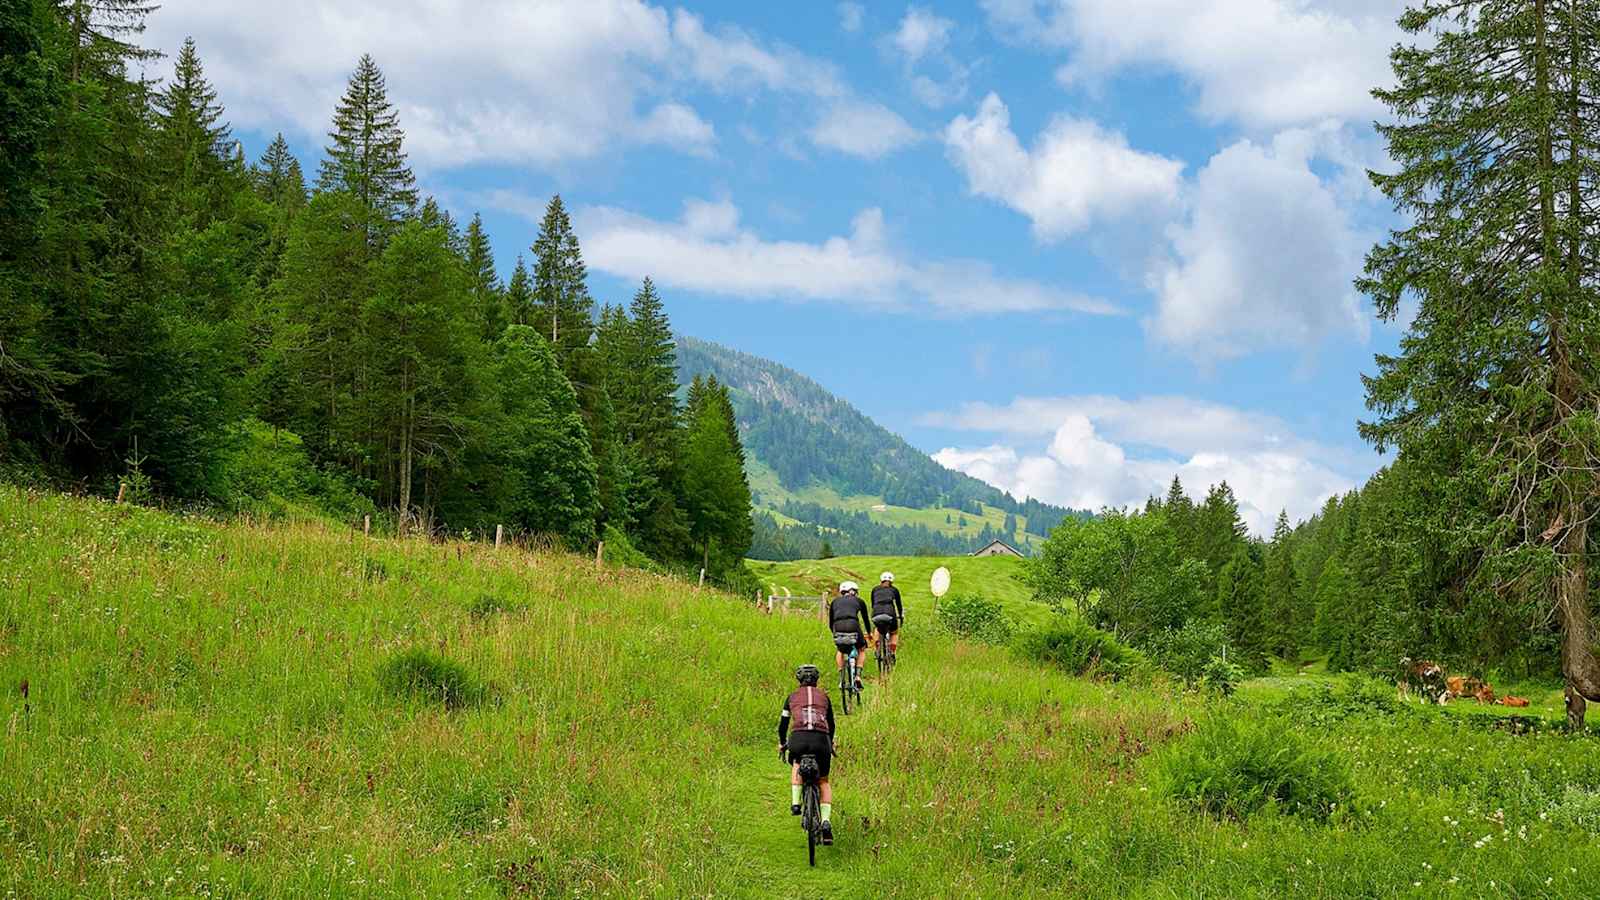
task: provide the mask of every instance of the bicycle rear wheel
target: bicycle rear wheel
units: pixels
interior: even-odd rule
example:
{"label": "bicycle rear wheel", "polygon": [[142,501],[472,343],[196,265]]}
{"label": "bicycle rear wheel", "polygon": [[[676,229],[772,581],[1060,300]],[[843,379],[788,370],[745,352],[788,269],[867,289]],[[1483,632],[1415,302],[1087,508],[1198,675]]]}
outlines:
{"label": "bicycle rear wheel", "polygon": [[842,706],[843,715],[849,715],[851,707],[850,700],[851,695],[850,672],[850,668],[848,660],[845,665],[840,668],[840,691]]}
{"label": "bicycle rear wheel", "polygon": [[821,830],[819,788],[814,784],[807,784],[804,789],[804,821],[806,828],[808,843],[808,857],[809,865],[815,866],[816,847],[820,839]]}

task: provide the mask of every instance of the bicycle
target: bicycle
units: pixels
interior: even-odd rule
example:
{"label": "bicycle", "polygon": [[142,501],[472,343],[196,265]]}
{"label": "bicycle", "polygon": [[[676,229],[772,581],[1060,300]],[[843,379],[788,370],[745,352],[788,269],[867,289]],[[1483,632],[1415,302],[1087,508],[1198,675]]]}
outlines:
{"label": "bicycle", "polygon": [[857,660],[860,649],[858,640],[852,646],[844,664],[840,669],[840,690],[843,713],[848,716],[852,707],[852,697],[854,701],[854,706],[859,708],[861,701],[861,691],[856,685],[859,679],[859,673]]}
{"label": "bicycle", "polygon": [[892,635],[885,630],[885,626],[895,624],[895,617],[888,615],[874,616],[873,622],[878,629],[878,636],[875,651],[877,663],[877,671],[880,676],[886,676],[894,666],[896,655],[891,646]]}
{"label": "bicycle", "polygon": [[820,805],[820,769],[815,756],[808,754],[800,757],[798,764],[802,783],[801,824],[807,835],[809,865],[815,866],[817,844],[822,843],[822,823]]}

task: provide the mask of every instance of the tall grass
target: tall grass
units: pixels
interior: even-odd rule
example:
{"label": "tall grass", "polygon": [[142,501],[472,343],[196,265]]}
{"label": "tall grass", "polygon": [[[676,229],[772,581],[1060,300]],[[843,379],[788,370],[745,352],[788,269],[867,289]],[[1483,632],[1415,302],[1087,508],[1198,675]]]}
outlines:
{"label": "tall grass", "polygon": [[[230,526],[0,486],[0,896],[807,896],[853,894],[904,896],[1600,896],[1600,846],[1592,840],[1600,766],[1593,739],[1478,731],[1437,715],[1305,724],[1253,706],[1229,705],[1227,715],[1266,723],[1347,765],[1362,816],[1326,824],[1294,816],[1211,817],[1160,797],[1157,758],[1185,742],[1208,701],[1161,687],[1093,683],[939,631],[926,598],[914,598],[899,665],[888,684],[868,683],[865,711],[842,721],[835,777],[839,841],[810,872],[774,751],[776,711],[799,661],[831,666],[832,648],[815,618],[758,615],[746,601],[654,576],[594,566],[592,559],[466,544],[382,541],[316,524]],[[480,702],[448,703],[465,686],[481,688]],[[394,680],[399,659],[416,681]]]}

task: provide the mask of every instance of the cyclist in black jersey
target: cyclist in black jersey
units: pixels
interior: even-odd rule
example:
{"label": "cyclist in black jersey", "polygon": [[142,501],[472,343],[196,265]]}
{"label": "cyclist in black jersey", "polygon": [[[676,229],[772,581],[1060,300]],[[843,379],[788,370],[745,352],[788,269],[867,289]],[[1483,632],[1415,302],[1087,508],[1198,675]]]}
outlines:
{"label": "cyclist in black jersey", "polygon": [[[858,586],[852,580],[840,583],[840,595],[828,603],[828,615],[836,649],[836,666],[844,668],[846,655],[853,648],[860,648],[864,651],[867,636],[872,633],[872,626],[866,604],[860,599]],[[862,686],[858,675],[855,686],[858,690]]]}
{"label": "cyclist in black jersey", "polygon": [[879,641],[889,639],[890,652],[898,653],[900,641],[900,627],[904,621],[903,601],[900,593],[894,585],[894,574],[886,571],[882,573],[879,585],[873,588],[871,594],[870,615],[877,628]]}

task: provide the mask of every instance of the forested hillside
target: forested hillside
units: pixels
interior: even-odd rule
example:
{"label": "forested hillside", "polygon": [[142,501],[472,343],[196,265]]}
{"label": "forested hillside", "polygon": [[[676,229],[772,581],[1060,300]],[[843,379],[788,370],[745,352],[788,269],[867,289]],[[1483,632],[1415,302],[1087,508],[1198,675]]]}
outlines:
{"label": "forested hillside", "polygon": [[311,178],[281,136],[252,153],[233,135],[192,40],[169,62],[137,45],[152,5],[131,0],[63,3],[25,0],[0,7],[5,141],[0,177],[0,476],[85,489],[135,502],[158,501],[274,515],[293,512],[358,522],[370,514],[382,529],[483,534],[503,525],[512,533],[592,547],[599,538],[627,557],[633,544],[667,568],[708,567],[712,578],[739,584],[751,537],[750,498],[729,393],[712,379],[693,379],[681,404],[670,325],[660,296],[646,278],[627,306],[598,305],[589,292],[581,247],[560,197],[554,197],[507,281],[499,276],[481,218],[460,219],[420,192],[407,160],[403,127],[376,61],[362,55],[330,117],[329,139]]}
{"label": "forested hillside", "polygon": [[[744,448],[774,481],[775,490],[757,491],[755,555],[775,560],[820,556],[825,541],[833,552],[907,555],[963,553],[1002,537],[1026,550],[1031,535],[1042,537],[1065,517],[1083,514],[1028,498],[1021,501],[991,485],[942,466],[806,376],[774,362],[691,337],[678,336],[680,380],[712,376],[729,388]],[[909,510],[942,510],[937,517],[872,516],[878,510],[850,508],[841,500],[852,496],[875,497],[875,504]],[[986,520],[995,509],[1003,520],[969,529],[955,527],[958,515]],[[815,486],[827,489],[820,495],[806,493]]]}

